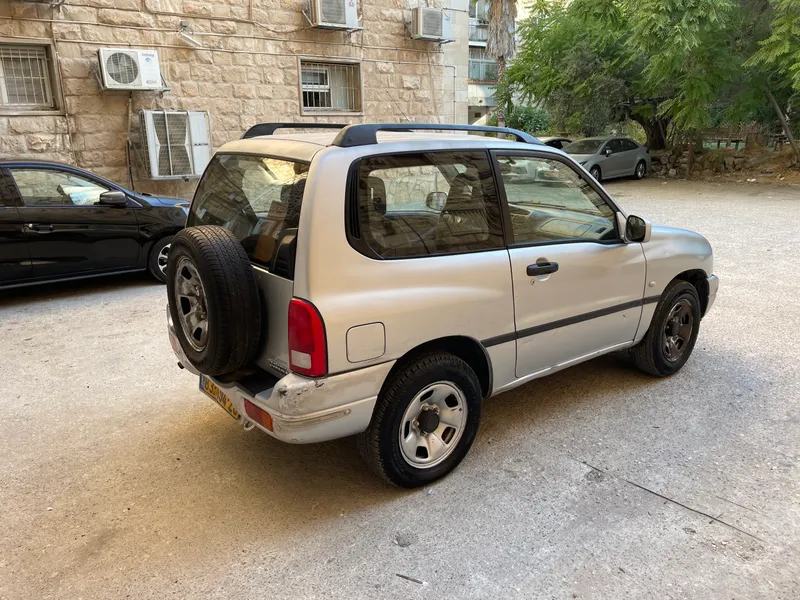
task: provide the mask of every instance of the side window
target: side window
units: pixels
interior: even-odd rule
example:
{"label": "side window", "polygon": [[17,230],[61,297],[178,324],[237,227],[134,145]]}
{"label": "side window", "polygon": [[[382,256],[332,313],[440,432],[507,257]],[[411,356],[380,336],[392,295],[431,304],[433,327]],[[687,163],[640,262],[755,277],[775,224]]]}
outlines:
{"label": "side window", "polygon": [[67,172],[41,169],[12,169],[11,173],[17,185],[24,205],[29,206],[63,205],[86,206],[93,205],[99,202],[99,196],[110,189],[82,177]]}
{"label": "side window", "polygon": [[364,158],[359,164],[357,194],[358,223],[357,232],[351,227],[351,236],[359,237],[374,253],[383,258],[415,257],[451,253],[463,253],[504,247],[499,205],[490,166],[484,152],[432,152]]}
{"label": "side window", "polygon": [[619,139],[614,139],[609,141],[606,147],[611,149],[612,153],[615,154],[622,152],[626,149],[624,149],[623,141]]}
{"label": "side window", "polygon": [[556,160],[526,156],[501,156],[497,157],[503,185],[509,206],[515,243],[527,244],[573,240],[618,240],[614,211],[591,186],[566,164]]}
{"label": "side window", "polygon": [[631,140],[627,139],[623,139],[622,141],[621,139],[622,147],[623,151],[630,151],[638,149],[638,145],[634,142]]}

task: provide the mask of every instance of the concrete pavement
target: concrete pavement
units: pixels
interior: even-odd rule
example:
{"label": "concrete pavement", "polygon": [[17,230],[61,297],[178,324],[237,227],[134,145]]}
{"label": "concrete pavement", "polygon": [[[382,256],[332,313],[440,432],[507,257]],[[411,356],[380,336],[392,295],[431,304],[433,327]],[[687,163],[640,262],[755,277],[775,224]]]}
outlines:
{"label": "concrete pavement", "polygon": [[466,462],[448,478],[424,490],[409,492],[384,486],[365,471],[352,439],[312,446],[287,446],[256,432],[246,433],[197,389],[197,379],[177,368],[165,334],[165,289],[143,277],[123,277],[0,293],[0,599],[136,598],[664,598],[787,599],[800,597],[800,341],[800,234],[800,188],[645,180],[610,183],[608,188],[628,210],[666,224],[693,228],[710,238],[722,284],[716,306],[703,325],[694,355],[680,375],[657,381],[605,357],[535,382],[487,402],[480,434]]}

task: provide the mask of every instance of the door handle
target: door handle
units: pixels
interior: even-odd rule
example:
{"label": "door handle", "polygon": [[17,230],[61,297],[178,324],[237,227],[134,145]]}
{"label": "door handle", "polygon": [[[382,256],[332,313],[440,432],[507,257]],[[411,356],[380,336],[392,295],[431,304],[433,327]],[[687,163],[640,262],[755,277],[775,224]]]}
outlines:
{"label": "door handle", "polygon": [[39,233],[48,233],[54,230],[54,225],[46,225],[34,224],[32,223],[27,225],[28,229],[35,231]]}
{"label": "door handle", "polygon": [[558,263],[552,262],[544,262],[535,264],[527,266],[527,276],[537,276],[551,274],[556,272],[560,269]]}

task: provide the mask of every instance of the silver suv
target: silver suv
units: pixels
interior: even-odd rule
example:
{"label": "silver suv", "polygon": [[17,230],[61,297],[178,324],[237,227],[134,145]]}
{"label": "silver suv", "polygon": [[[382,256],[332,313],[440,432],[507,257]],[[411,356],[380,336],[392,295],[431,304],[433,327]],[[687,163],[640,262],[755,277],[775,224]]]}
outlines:
{"label": "silver suv", "polygon": [[[538,378],[608,352],[625,350],[639,368],[657,377],[675,374],[691,356],[702,318],[713,304],[718,286],[710,244],[695,232],[651,225],[642,218],[626,214],[593,177],[567,155],[519,131],[471,126],[408,124],[311,125],[307,124],[262,124],[217,151],[196,191],[186,229],[173,238],[168,267],[169,335],[180,366],[200,376],[200,388],[247,429],[255,427],[290,444],[317,442],[357,434],[359,448],[369,466],[386,480],[403,487],[421,486],[444,476],[462,462],[478,431],[483,400]],[[274,134],[289,127],[318,130],[310,133]]]}

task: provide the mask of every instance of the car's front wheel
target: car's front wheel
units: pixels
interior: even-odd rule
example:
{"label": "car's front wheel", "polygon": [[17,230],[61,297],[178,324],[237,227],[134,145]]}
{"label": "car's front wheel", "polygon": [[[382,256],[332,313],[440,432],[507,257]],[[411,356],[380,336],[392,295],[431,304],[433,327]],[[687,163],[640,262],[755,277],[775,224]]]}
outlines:
{"label": "car's front wheel", "polygon": [[598,166],[594,165],[596,166],[591,167],[590,171],[589,171],[593,178],[594,177],[599,183],[602,179],[601,169]]}
{"label": "car's front wheel", "polygon": [[665,290],[657,306],[649,329],[644,339],[631,350],[631,356],[635,365],[641,370],[652,375],[660,377],[668,376],[678,372],[689,359],[698,337],[700,321],[702,316],[699,298],[696,288],[688,282],[675,280]]}
{"label": "car's front wheel", "polygon": [[407,364],[392,377],[380,394],[369,428],[358,437],[359,450],[370,468],[390,483],[407,488],[423,486],[447,475],[461,462],[471,447],[479,427],[482,398],[479,381],[473,370],[462,360],[450,354],[429,354]]}

